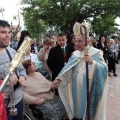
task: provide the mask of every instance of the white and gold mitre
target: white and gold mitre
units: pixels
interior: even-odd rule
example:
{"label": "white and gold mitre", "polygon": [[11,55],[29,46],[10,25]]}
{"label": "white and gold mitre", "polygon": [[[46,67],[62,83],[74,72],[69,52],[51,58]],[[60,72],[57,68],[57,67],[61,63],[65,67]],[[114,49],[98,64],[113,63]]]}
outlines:
{"label": "white and gold mitre", "polygon": [[[81,24],[77,22],[76,22],[73,27],[73,32],[76,38],[77,37],[85,37],[85,29],[86,27],[87,37],[89,37],[89,33],[90,29],[89,24],[85,23],[81,23]],[[84,29],[84,27],[85,27],[85,28]]]}

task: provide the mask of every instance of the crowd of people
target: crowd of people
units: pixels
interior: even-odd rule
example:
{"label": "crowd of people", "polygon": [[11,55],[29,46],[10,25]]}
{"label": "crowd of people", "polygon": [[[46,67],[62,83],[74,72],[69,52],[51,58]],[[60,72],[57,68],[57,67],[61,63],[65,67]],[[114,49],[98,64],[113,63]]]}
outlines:
{"label": "crowd of people", "polygon": [[[83,24],[76,22],[73,28],[73,33],[70,37],[70,43],[67,38],[67,34],[62,32],[57,35],[53,35],[50,37],[45,37],[42,43],[33,39],[32,43],[29,49],[26,53],[20,65],[16,70],[14,74],[12,74],[9,81],[6,85],[4,89],[4,100],[6,107],[7,115],[6,113],[7,118],[1,120],[22,120],[23,114],[23,103],[32,106],[37,106],[42,114],[44,120],[86,120],[88,116],[87,115],[87,109],[86,102],[87,104],[86,91],[86,77],[85,65],[88,64],[89,80],[89,90],[90,98],[89,102],[90,106],[89,117],[90,115],[90,120],[106,120],[106,108],[107,86],[107,75],[111,76],[113,72],[113,76],[117,77],[117,73],[116,64],[119,64],[120,56],[120,40],[111,38],[109,39],[104,36],[105,35],[100,36],[99,41],[95,40],[93,37],[89,36],[89,27],[85,24],[87,31],[87,38],[86,40],[87,44],[85,47],[85,34],[81,33],[80,28]],[[10,38],[10,26],[5,20],[0,20],[0,81],[3,81],[8,72],[10,63],[16,52],[19,48],[23,42],[25,37],[27,36],[31,37],[29,32],[25,30],[21,32],[21,36],[19,41],[16,45],[16,40],[9,46]],[[17,109],[17,115],[13,116],[10,114],[11,106]],[[13,85],[14,86],[12,91],[15,97],[11,97],[11,89],[9,88]],[[87,52],[85,49],[87,46]]]}
{"label": "crowd of people", "polygon": [[100,35],[99,41],[94,41],[94,40],[92,37],[90,44],[91,45],[94,47],[99,49],[103,51],[103,56],[106,63],[108,64],[109,76],[112,77],[111,73],[112,73],[114,74],[112,75],[117,77],[116,70],[116,64],[119,64],[120,56],[120,39],[114,38],[116,39],[110,38],[109,39],[107,38],[103,35],[101,37]]}

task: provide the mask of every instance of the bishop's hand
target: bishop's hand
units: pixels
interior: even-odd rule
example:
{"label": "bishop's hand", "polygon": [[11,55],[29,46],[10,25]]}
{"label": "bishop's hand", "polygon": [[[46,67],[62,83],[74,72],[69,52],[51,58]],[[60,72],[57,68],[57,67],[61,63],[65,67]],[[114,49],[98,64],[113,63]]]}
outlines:
{"label": "bishop's hand", "polygon": [[59,79],[55,79],[57,80],[53,81],[52,85],[52,89],[54,89],[58,88],[59,84],[60,84],[60,80]]}
{"label": "bishop's hand", "polygon": [[90,64],[93,64],[93,61],[91,57],[87,52],[84,56],[84,60]]}

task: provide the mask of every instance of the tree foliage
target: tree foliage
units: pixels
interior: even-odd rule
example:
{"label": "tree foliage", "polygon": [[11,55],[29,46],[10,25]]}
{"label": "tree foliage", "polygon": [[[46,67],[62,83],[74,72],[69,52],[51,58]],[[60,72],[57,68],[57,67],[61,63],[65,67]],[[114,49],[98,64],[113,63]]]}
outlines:
{"label": "tree foliage", "polygon": [[1,7],[0,9],[0,13],[1,13],[4,20],[5,20],[4,15],[5,9]]}
{"label": "tree foliage", "polygon": [[116,33],[118,29],[117,28],[118,24],[115,23],[115,19],[116,17],[112,15],[109,14],[109,15],[103,17],[99,17],[99,16],[94,18],[94,21],[91,22],[92,26],[92,29],[93,33],[100,34],[104,34],[108,35],[112,33]]}
{"label": "tree foliage", "polygon": [[39,38],[39,34],[42,33],[43,33],[47,30],[48,26],[48,25],[45,24],[43,20],[39,19],[34,16],[34,11],[28,12],[30,11],[25,11],[27,12],[23,14],[25,24],[26,28],[30,33],[32,37],[34,37],[38,36]]}
{"label": "tree foliage", "polygon": [[[25,23],[27,28],[32,29],[32,28],[36,29],[36,27],[42,28],[43,22],[44,24],[45,25],[54,26],[55,29],[63,31],[67,33],[72,33],[72,28],[74,24],[76,21],[81,22],[82,22],[85,20],[90,20],[90,18],[93,18],[93,20],[92,20],[94,24],[95,32],[101,32],[102,26],[105,31],[112,28],[108,27],[105,26],[109,26],[107,25],[102,25],[107,23],[107,19],[110,23],[109,25],[114,25],[114,19],[118,16],[120,16],[120,2],[117,1],[119,0],[111,0],[113,1],[105,0],[22,0],[22,4],[24,4],[28,6],[23,8],[23,12]],[[110,15],[111,18],[108,20],[109,17],[106,17]],[[105,21],[106,23],[103,22]],[[97,25],[98,23],[98,27]]]}

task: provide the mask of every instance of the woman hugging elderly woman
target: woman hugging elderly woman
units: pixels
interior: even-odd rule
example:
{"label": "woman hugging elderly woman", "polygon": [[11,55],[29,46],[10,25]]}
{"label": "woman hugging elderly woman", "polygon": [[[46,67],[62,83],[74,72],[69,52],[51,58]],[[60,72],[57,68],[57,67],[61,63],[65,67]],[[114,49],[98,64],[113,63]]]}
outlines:
{"label": "woman hugging elderly woman", "polygon": [[37,105],[35,106],[39,107],[40,113],[41,111],[43,115],[43,119],[48,120],[49,117],[49,120],[61,120],[63,116],[64,116],[66,112],[63,104],[59,96],[55,96],[53,90],[57,87],[54,83],[47,80],[41,73],[37,72],[36,71],[37,67],[36,69],[35,63],[30,60],[24,60],[22,64],[26,70],[27,74],[26,86],[24,87],[23,98],[24,102],[30,105]]}

